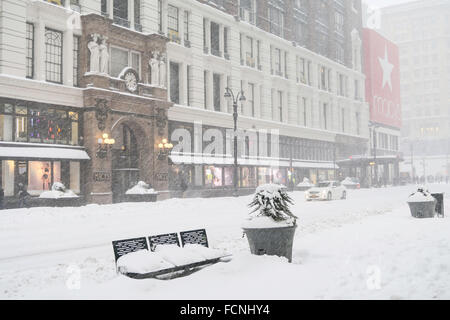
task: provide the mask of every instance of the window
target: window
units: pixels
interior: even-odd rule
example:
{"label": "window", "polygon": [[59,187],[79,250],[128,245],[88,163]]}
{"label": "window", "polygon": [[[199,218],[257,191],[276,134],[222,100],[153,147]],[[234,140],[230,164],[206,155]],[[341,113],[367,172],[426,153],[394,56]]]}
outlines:
{"label": "window", "polygon": [[222,98],[221,91],[221,76],[218,74],[213,73],[213,94],[214,110],[220,112],[221,110],[221,96]]}
{"label": "window", "polygon": [[174,6],[170,5],[168,5],[168,22],[167,20],[168,26],[168,36],[171,41],[178,43],[180,43],[179,31],[178,8]]}
{"label": "window", "polygon": [[207,102],[208,95],[207,91],[208,89],[208,85],[207,81],[208,75],[208,71],[204,70],[203,77],[204,75],[204,82],[203,86],[204,90],[204,109],[207,109],[208,105],[208,100]]}
{"label": "window", "polygon": [[279,115],[279,121],[282,122],[283,122],[283,95],[282,91],[278,91],[278,99]]}
{"label": "window", "polygon": [[141,19],[141,14],[140,9],[141,11],[141,5],[140,0],[131,0],[134,1],[134,26],[135,30],[142,32]]}
{"label": "window", "polygon": [[255,115],[255,103],[254,99],[255,89],[255,84],[251,83],[248,83],[248,92],[246,96],[248,103],[250,107],[251,115],[253,118]]}
{"label": "window", "polygon": [[215,23],[216,22],[211,22],[210,26],[211,38],[211,53],[216,56],[222,56],[220,49],[220,28],[219,24]]}
{"label": "window", "polygon": [[189,18],[190,16],[188,11],[184,11],[184,42],[185,46],[190,47],[189,30]]}
{"label": "window", "polygon": [[61,32],[49,29],[46,29],[45,34],[46,56],[46,80],[50,82],[62,83],[62,45],[63,41]]}
{"label": "window", "polygon": [[0,140],[5,141],[28,142],[65,144],[78,145],[78,113],[48,106],[44,104],[33,103],[28,106],[26,102],[19,101],[15,104],[9,103],[0,104]]}
{"label": "window", "polygon": [[73,39],[73,84],[74,86],[78,86],[79,84],[78,78],[79,62],[79,49],[80,37],[78,36],[74,36]]}
{"label": "window", "polygon": [[113,0],[113,19],[116,24],[129,28],[130,26],[128,19],[128,1],[120,0]]}
{"label": "window", "polygon": [[0,104],[0,141],[12,141],[13,139],[13,117],[14,107],[12,104],[8,104],[4,103],[6,104]]}
{"label": "window", "polygon": [[284,18],[284,13],[281,8],[277,8],[273,6],[269,6],[269,15],[270,32],[278,36],[283,36]]}
{"label": "window", "polygon": [[108,15],[107,0],[101,0],[101,14],[105,16]]}
{"label": "window", "polygon": [[240,0],[239,14],[241,20],[254,24],[255,22],[255,9],[256,5],[255,0]]}
{"label": "window", "polygon": [[247,36],[243,36],[243,44],[244,50],[243,48],[245,63],[245,65],[254,68],[255,66],[254,51],[253,46],[254,48],[254,41],[252,37]]}
{"label": "window", "polygon": [[170,98],[173,103],[179,104],[180,102],[180,96],[179,69],[179,65],[178,63],[170,62]]}
{"label": "window", "polygon": [[282,76],[282,65],[281,67],[282,59],[282,53],[280,49],[272,47],[271,53],[272,69],[272,74],[279,75],[277,76]]}
{"label": "window", "polygon": [[329,26],[328,15],[329,12],[327,4],[325,0],[319,0],[318,10],[317,15],[317,20],[322,24],[325,26]]}
{"label": "window", "polygon": [[345,110],[343,107],[341,110],[341,126],[342,132],[345,132]]}
{"label": "window", "polygon": [[163,19],[162,10],[162,0],[158,0],[158,32],[161,33],[163,32],[162,19]]}
{"label": "window", "polygon": [[224,27],[224,55],[225,59],[229,60],[229,29],[228,27]]}
{"label": "window", "polygon": [[344,33],[344,15],[340,12],[336,11],[335,14],[335,30],[338,34],[343,35]]}
{"label": "window", "polygon": [[110,52],[111,50],[110,59],[110,75],[113,77],[118,77],[123,70],[128,67],[132,67],[138,74],[140,77],[140,54],[136,52],[133,52],[129,50],[123,49],[116,47],[111,47]]}
{"label": "window", "polygon": [[324,103],[323,106],[323,121],[324,129],[327,130],[328,128],[327,118],[328,116],[327,111],[328,107],[326,103]]}
{"label": "window", "polygon": [[26,77],[29,78],[33,78],[34,76],[34,25],[30,23],[26,23],[26,42],[27,46],[26,57]]}

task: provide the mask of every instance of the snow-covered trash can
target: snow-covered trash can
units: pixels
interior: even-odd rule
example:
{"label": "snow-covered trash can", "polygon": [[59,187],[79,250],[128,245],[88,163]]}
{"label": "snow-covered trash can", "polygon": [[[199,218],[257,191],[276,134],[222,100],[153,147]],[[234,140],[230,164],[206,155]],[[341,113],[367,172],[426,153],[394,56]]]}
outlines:
{"label": "snow-covered trash can", "polygon": [[292,260],[292,254],[294,234],[297,226],[296,221],[297,217],[290,211],[289,205],[294,203],[287,193],[287,190],[280,185],[272,184],[268,184],[257,187],[253,200],[248,207],[255,207],[250,216],[244,223],[242,227],[249,243],[251,253],[257,255],[274,255],[287,258],[290,263]]}
{"label": "snow-covered trash can", "polygon": [[419,188],[418,190],[410,195],[407,201],[410,208],[411,213],[414,218],[433,218],[435,215],[436,200],[428,191],[423,188]]}
{"label": "snow-covered trash can", "polygon": [[81,198],[77,195],[71,190],[66,188],[61,182],[55,182],[52,186],[52,190],[41,193],[38,199],[39,206],[54,207],[76,207],[81,205]]}
{"label": "snow-covered trash can", "polygon": [[296,190],[301,191],[306,191],[313,187],[315,186],[313,185],[307,177],[305,177],[302,182],[299,183],[295,188]]}
{"label": "snow-covered trash can", "polygon": [[126,192],[124,196],[124,201],[127,202],[155,202],[157,199],[158,192],[157,192],[146,183],[142,181],[139,181],[135,186],[128,190]]}

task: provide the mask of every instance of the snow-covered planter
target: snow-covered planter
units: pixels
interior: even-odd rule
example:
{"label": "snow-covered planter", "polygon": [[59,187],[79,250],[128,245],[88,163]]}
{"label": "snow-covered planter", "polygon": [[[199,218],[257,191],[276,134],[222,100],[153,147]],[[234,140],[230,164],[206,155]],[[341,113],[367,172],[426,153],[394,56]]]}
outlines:
{"label": "snow-covered planter", "polygon": [[81,205],[81,200],[79,196],[75,194],[72,190],[68,189],[60,182],[55,182],[52,186],[52,190],[48,191],[44,191],[44,192],[40,194],[38,204],[39,206],[62,207],[75,207]]}
{"label": "snow-covered planter", "polygon": [[124,196],[124,201],[127,202],[155,202],[157,199],[158,192],[157,192],[146,183],[142,181],[139,181],[135,186],[128,190],[127,191]]}
{"label": "snow-covered planter", "polygon": [[315,186],[313,185],[307,177],[304,177],[303,181],[297,185],[295,189],[301,191],[306,191],[313,187]]}
{"label": "snow-covered planter", "polygon": [[289,205],[294,203],[283,186],[274,184],[258,186],[252,202],[248,206],[254,208],[249,217],[242,226],[248,240],[250,248],[252,254],[259,255],[265,254],[270,255],[285,256],[291,263],[292,257],[292,250],[297,218],[290,210]]}
{"label": "snow-covered planter", "polygon": [[433,218],[435,215],[436,199],[428,191],[423,188],[418,188],[418,190],[410,195],[407,201],[408,205],[409,205],[412,216],[416,218]]}

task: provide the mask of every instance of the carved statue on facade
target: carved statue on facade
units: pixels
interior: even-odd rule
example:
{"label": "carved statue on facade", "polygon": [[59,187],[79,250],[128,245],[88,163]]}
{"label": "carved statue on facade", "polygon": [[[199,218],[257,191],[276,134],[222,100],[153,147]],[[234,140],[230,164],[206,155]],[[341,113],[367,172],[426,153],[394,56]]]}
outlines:
{"label": "carved statue on facade", "polygon": [[159,86],[162,87],[166,87],[166,56],[165,54],[161,54],[160,56],[159,63]]}
{"label": "carved statue on facade", "polygon": [[99,68],[100,73],[108,73],[108,68],[109,58],[108,47],[106,43],[107,38],[105,37],[104,36],[101,40],[100,47],[99,45],[100,55],[100,70]]}
{"label": "carved statue on facade", "polygon": [[151,71],[151,75],[150,84],[155,86],[159,85],[159,69],[158,52],[152,52],[152,56],[149,62]]}
{"label": "carved statue on facade", "polygon": [[96,99],[95,112],[95,116],[97,120],[99,130],[103,131],[106,127],[106,121],[108,118],[108,114],[110,110],[109,106],[108,105],[108,101],[104,99]]}
{"label": "carved statue on facade", "polygon": [[88,48],[90,51],[90,72],[99,72],[100,68],[100,50],[98,42],[99,36],[98,34],[92,34],[91,36],[91,40],[88,44]]}

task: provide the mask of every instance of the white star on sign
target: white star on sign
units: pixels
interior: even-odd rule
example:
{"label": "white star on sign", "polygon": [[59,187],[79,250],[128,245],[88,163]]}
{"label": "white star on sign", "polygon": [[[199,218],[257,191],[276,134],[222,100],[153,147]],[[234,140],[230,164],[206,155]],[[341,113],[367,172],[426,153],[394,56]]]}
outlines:
{"label": "white star on sign", "polygon": [[383,75],[382,88],[384,88],[387,82],[392,92],[392,84],[391,77],[394,66],[394,65],[390,63],[388,59],[387,46],[385,46],[385,55],[384,59],[380,58],[381,57],[378,58],[383,71]]}

